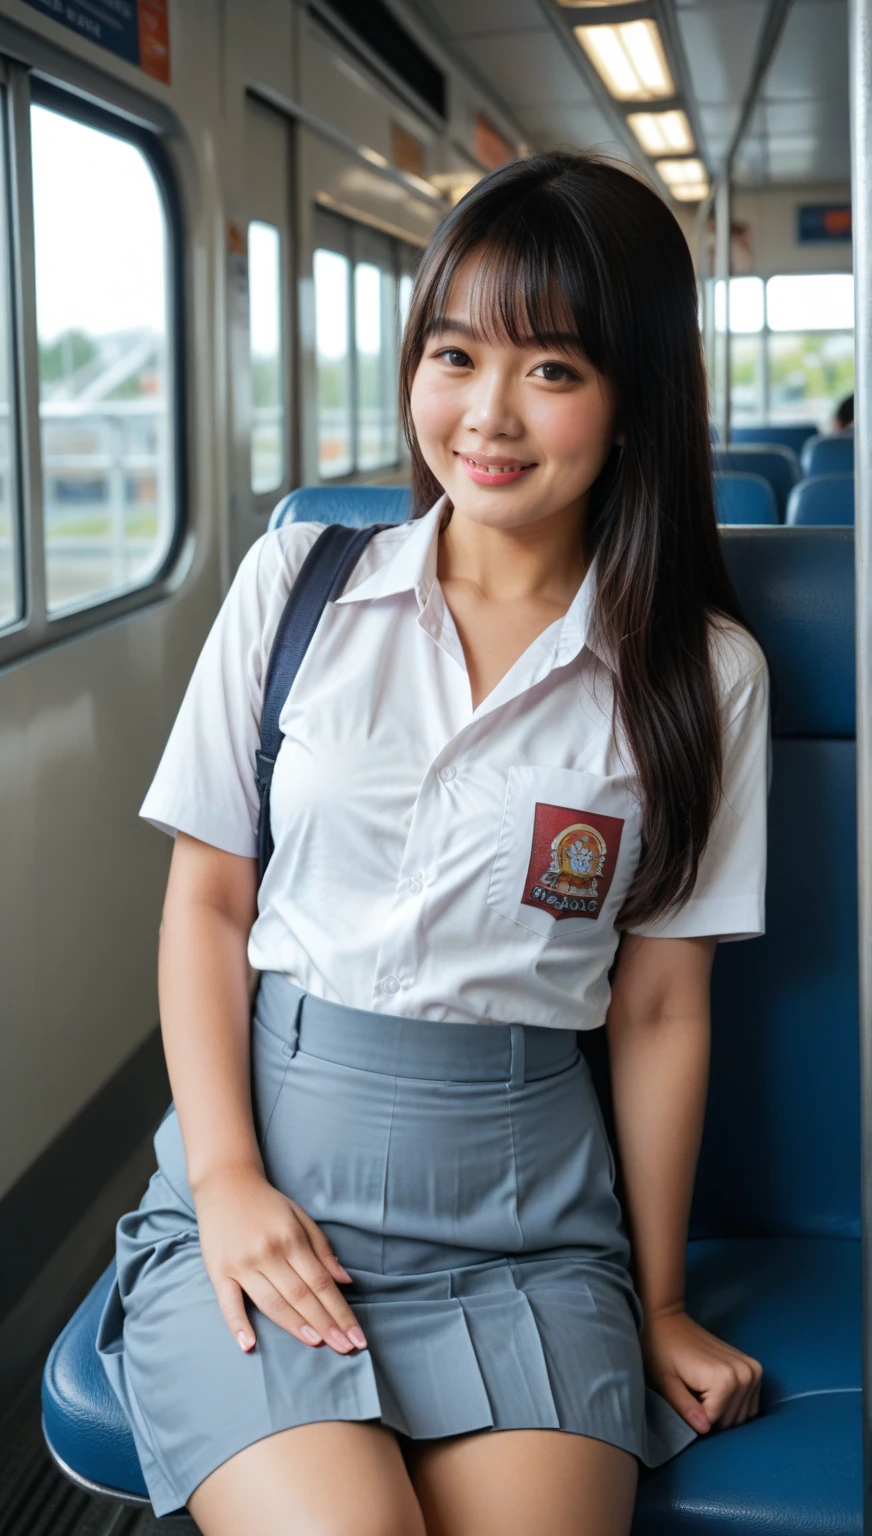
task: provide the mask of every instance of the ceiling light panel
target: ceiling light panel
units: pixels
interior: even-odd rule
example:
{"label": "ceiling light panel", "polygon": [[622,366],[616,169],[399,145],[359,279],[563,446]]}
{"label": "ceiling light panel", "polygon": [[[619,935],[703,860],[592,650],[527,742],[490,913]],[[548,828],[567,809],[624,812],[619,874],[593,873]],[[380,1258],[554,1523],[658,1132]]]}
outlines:
{"label": "ceiling light panel", "polygon": [[708,197],[710,188],[708,182],[688,183],[670,187],[671,196],[679,201],[700,202]]}
{"label": "ceiling light panel", "polygon": [[707,181],[707,174],[701,159],[663,159],[656,162],[656,168],[663,180],[672,187],[690,184],[698,184]]}
{"label": "ceiling light panel", "polygon": [[633,113],[628,115],[627,121],[641,146],[648,154],[659,155],[670,152],[691,153],[696,147],[688,119],[683,111],[676,110],[671,112],[649,113]]}
{"label": "ceiling light panel", "polygon": [[572,29],[611,94],[618,100],[648,101],[673,97],[676,91],[656,22],[650,18],[611,25],[578,26]]}

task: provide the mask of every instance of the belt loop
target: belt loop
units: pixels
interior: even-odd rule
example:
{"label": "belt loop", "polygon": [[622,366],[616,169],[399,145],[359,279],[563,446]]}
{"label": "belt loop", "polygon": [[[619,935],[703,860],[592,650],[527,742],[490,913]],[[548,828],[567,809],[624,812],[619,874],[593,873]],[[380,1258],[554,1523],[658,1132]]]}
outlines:
{"label": "belt loop", "polygon": [[298,1049],[303,1004],[307,995],[304,991],[298,998],[293,1016],[289,1038],[284,1047],[284,1054],[288,1060],[293,1059]]}
{"label": "belt loop", "polygon": [[525,1080],[525,1031],[523,1023],[514,1023],[509,1026],[511,1033],[511,1066],[510,1087],[522,1087]]}

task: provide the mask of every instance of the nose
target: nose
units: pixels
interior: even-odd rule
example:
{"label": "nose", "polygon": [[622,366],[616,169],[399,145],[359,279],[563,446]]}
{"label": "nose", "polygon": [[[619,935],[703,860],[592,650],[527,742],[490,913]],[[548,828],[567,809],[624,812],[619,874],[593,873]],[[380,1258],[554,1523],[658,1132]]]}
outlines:
{"label": "nose", "polygon": [[511,380],[498,369],[480,369],[471,379],[462,425],[484,438],[490,440],[503,437],[514,438],[520,436],[523,429],[516,403]]}

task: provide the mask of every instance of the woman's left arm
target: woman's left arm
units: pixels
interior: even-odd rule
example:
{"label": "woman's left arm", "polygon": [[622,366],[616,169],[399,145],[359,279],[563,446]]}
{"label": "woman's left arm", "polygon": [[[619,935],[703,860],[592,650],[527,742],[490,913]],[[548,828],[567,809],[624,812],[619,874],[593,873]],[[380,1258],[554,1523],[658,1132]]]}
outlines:
{"label": "woman's left arm", "polygon": [[761,1363],[708,1332],[689,1317],[685,1309],[685,1262],[690,1207],[702,1133],[709,1074],[710,1040],[710,974],[717,941],[715,937],[657,938],[623,934],[606,1024],[614,1114],[637,1291],[645,1314],[641,1343],[648,1378],[655,1387],[694,1429],[704,1433],[714,1423],[725,1429],[759,1412]]}

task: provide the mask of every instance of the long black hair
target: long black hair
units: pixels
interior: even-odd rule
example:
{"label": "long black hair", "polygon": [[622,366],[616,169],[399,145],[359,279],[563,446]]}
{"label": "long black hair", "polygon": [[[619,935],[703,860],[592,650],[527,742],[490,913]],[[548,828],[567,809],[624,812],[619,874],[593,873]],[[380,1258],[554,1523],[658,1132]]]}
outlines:
{"label": "long black hair", "polygon": [[483,178],[442,221],[422,258],[411,296],[401,358],[401,414],[412,457],[413,516],[421,516],[443,492],[418,448],[410,407],[411,387],[430,325],[445,315],[449,290],[463,260],[480,257],[472,301],[475,332],[521,345],[548,344],[549,333],[571,329],[594,367],[613,382],[624,449],[614,450],[590,492],[586,537],[588,554],[597,556],[597,594],[592,618],[594,638],[614,660],[614,715],[633,757],[642,809],[642,849],[638,870],[615,923],[622,928],[644,924],[683,904],[691,894],[722,789],[722,742],[709,625],[723,615],[749,629],[724,565],[714,511],[706,381],[693,267],[685,237],[665,202],[638,175],[599,155],[559,151],[509,164]]}

